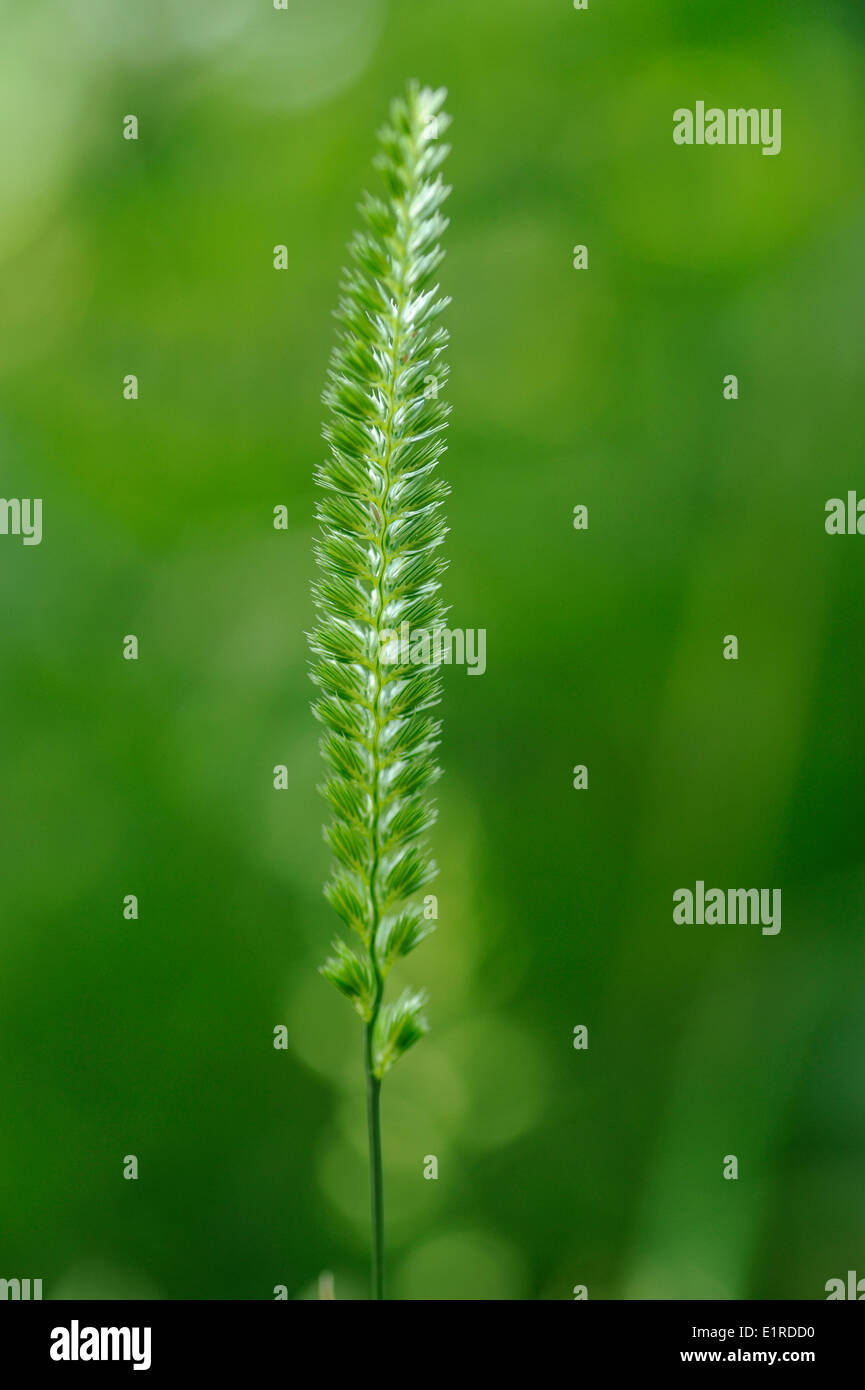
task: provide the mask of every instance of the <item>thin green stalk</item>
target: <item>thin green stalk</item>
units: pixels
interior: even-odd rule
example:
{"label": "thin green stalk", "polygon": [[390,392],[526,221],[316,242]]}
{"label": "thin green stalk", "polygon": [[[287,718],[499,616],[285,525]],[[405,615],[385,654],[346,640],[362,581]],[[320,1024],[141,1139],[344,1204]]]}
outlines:
{"label": "thin green stalk", "polygon": [[364,1054],[367,1088],[367,1117],[369,1152],[370,1215],[371,1219],[371,1266],[373,1299],[384,1300],[384,1214],[382,1156],[380,1110],[381,1080],[375,1074],[373,1060],[373,1036],[375,1019],[364,1027]]}

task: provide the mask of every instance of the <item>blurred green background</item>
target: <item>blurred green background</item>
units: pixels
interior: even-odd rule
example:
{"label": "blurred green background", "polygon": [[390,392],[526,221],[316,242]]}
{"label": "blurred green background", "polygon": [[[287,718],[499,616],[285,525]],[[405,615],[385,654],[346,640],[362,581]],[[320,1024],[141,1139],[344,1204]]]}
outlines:
{"label": "blurred green background", "polygon": [[[367,1184],[359,1027],[349,1007],[316,974],[336,923],[319,892],[327,867],[307,666],[315,466],[339,272],[387,102],[409,77],[450,88],[452,219],[442,283],[453,297],[448,597],[454,625],[488,629],[486,676],[448,671],[439,827],[439,931],[406,965],[406,979],[430,989],[432,1034],[387,1079],[384,1106],[390,1295],[408,1299],[569,1299],[578,1283],[594,1298],[823,1298],[826,1280],[865,1269],[863,592],[865,540],[825,535],[824,502],[863,484],[863,18],[859,4],[595,0],[580,14],[568,0],[294,0],[280,13],[267,0],[8,0],[0,5],[0,440],[3,496],[44,498],[43,545],[0,536],[0,1277],[42,1277],[47,1297],[244,1298],[313,1297],[320,1270],[334,1270],[338,1298],[366,1296]],[[783,153],[674,147],[671,112],[700,98],[711,104],[783,108]],[[695,882],[783,889],[783,929],[674,927],[671,892]],[[724,634],[739,635],[739,662],[721,660]],[[125,634],[139,635],[140,661],[121,660]],[[137,144],[120,138],[126,113],[141,121]],[[589,765],[589,791],[572,790],[574,764]],[[140,376],[140,400],[122,400],[125,374]],[[575,243],[589,245],[589,271],[571,268]],[[739,375],[740,400],[722,400],[725,374]],[[721,1179],[727,1153],[739,1156],[739,1182]],[[139,1156],[139,1181],[122,1180],[125,1154]],[[573,531],[575,504],[589,506],[589,531]],[[121,916],[128,893],[140,896],[139,921]],[[275,244],[288,245],[289,270],[273,270]],[[589,1027],[589,1051],[573,1050],[575,1025]],[[439,1157],[439,1181],[422,1178],[426,1154]],[[278,763],[290,768],[290,791],[271,784]],[[289,531],[272,529],[276,505],[288,507]]]}

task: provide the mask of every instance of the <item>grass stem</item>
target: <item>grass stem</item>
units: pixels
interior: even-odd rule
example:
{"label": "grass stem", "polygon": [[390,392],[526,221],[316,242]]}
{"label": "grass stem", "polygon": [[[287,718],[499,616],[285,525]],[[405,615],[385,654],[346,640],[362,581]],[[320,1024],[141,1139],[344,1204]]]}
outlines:
{"label": "grass stem", "polygon": [[364,1027],[364,1059],[367,1082],[367,1109],[369,1156],[372,1296],[376,1300],[384,1300],[384,1219],[382,1157],[380,1111],[381,1080],[374,1074],[372,1041],[375,1019]]}

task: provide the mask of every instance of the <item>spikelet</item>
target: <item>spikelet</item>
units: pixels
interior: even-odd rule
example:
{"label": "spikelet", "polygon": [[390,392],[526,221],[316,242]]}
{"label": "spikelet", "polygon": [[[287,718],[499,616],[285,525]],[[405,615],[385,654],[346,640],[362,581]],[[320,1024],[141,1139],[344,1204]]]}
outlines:
{"label": "spikelet", "polygon": [[449,150],[439,139],[450,122],[441,109],[446,93],[410,84],[404,97],[393,102],[375,163],[383,179],[383,196],[365,195],[360,207],[364,225],[350,244],[350,267],[343,277],[337,315],[339,330],[323,397],[329,415],[323,431],[329,452],[315,479],[323,491],[318,506],[316,625],[310,637],[312,676],[320,693],[313,710],[323,727],[322,750],[330,771],[322,789],[334,815],[324,832],[338,864],[324,893],[356,941],[337,940],[321,972],[354,1004],[369,1033],[372,1073],[377,1079],[426,1032],[423,994],[407,991],[392,1003],[383,1003],[385,980],[394,962],[414,949],[433,927],[414,898],[437,873],[425,839],[436,813],[428,793],[438,776],[440,676],[435,661],[413,665],[393,634],[401,630],[436,632],[446,621],[440,593],[446,485],[437,472],[449,408],[440,397],[448,373],[443,357],[449,335],[438,319],[449,301],[440,292],[435,276],[444,255],[439,242],[448,224],[441,208],[449,192],[439,172]]}

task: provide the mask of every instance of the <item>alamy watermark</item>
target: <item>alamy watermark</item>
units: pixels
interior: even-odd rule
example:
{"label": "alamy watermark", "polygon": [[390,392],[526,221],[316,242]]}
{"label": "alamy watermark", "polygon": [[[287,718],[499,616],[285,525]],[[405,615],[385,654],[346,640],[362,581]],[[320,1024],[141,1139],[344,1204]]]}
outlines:
{"label": "alamy watermark", "polygon": [[694,892],[687,888],[676,889],[673,894],[673,921],[678,925],[762,925],[762,935],[774,935],[781,931],[781,889],[729,889],[713,888],[706,890],[704,881],[696,881]]}
{"label": "alamy watermark", "polygon": [[846,1280],[837,1277],[828,1280],[824,1286],[828,1301],[839,1300],[846,1300],[865,1301],[865,1278],[858,1278],[856,1270],[848,1270]]}
{"label": "alamy watermark", "polygon": [[6,499],[0,497],[0,535],[12,535],[22,537],[23,545],[40,545],[42,538],[42,498]]}
{"label": "alamy watermark", "polygon": [[381,663],[387,665],[466,665],[468,675],[482,675],[486,669],[486,629],[465,629],[438,627],[432,629],[414,628],[405,620],[398,629],[385,629],[381,632],[379,652]]}
{"label": "alamy watermark", "polygon": [[693,113],[689,108],[680,108],[673,112],[673,140],[678,145],[761,145],[763,156],[774,156],[780,153],[782,145],[782,108],[706,108],[705,101],[697,100]]}
{"label": "alamy watermark", "polygon": [[43,1282],[41,1278],[37,1279],[0,1278],[0,1300],[25,1301],[35,1301],[42,1300],[43,1295],[42,1290]]}
{"label": "alamy watermark", "polygon": [[151,1347],[152,1331],[150,1327],[130,1327],[80,1326],[78,1319],[73,1319],[69,1327],[57,1326],[51,1332],[50,1358],[54,1361],[131,1362],[133,1371],[148,1370],[151,1365]]}

